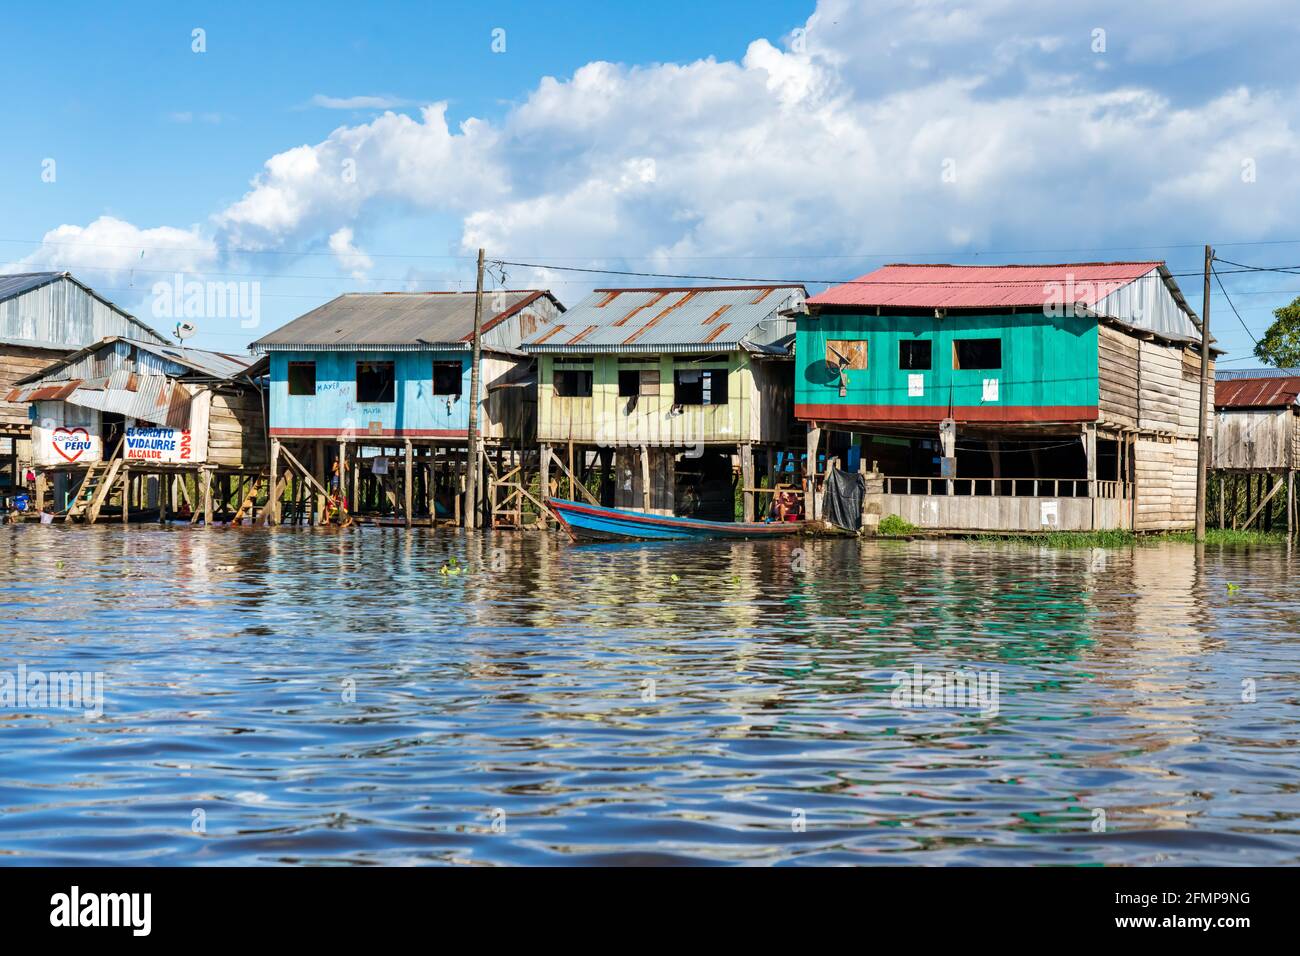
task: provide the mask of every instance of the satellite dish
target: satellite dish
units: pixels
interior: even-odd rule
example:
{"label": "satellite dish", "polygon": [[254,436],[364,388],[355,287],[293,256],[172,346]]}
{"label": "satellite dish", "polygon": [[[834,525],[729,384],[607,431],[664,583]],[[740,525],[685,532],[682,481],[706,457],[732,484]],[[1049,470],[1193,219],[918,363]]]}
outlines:
{"label": "satellite dish", "polygon": [[175,329],[174,335],[179,341],[183,341],[193,335],[197,332],[197,326],[187,321],[177,322]]}

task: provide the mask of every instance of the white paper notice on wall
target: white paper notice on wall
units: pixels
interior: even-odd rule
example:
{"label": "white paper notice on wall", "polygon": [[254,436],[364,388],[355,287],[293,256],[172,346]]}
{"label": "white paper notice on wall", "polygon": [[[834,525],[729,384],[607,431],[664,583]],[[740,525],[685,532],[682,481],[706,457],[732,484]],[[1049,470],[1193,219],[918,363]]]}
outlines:
{"label": "white paper notice on wall", "polygon": [[908,397],[923,397],[924,393],[924,376],[920,374],[909,374],[908,379]]}
{"label": "white paper notice on wall", "polygon": [[998,401],[999,391],[999,380],[995,378],[991,379],[983,379],[983,401],[987,402]]}
{"label": "white paper notice on wall", "polygon": [[1050,527],[1054,528],[1058,526],[1059,510],[1059,502],[1055,500],[1049,500],[1040,502],[1040,509],[1041,525],[1044,527]]}

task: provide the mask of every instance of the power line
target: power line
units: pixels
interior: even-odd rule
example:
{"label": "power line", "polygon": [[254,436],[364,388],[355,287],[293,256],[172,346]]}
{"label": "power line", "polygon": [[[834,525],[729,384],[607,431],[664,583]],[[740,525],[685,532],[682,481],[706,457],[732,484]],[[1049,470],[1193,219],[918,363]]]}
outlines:
{"label": "power line", "polygon": [[[867,285],[878,286],[885,285],[1000,286],[1024,284],[1043,286],[1047,281],[1043,277],[1016,279],[902,280],[898,281],[854,279],[796,278],[762,278],[731,276],[649,272],[554,265],[499,259],[493,259],[497,265],[598,275],[610,275],[628,277],[748,283],[776,285]],[[1091,276],[1081,280],[1079,284],[1103,282],[1131,282],[1143,276]],[[1173,277],[1202,276],[1204,272],[1169,273]],[[1238,271],[1257,271],[1253,270],[1230,270],[1228,274]],[[1044,267],[1027,264],[1027,268]],[[1080,263],[1059,265],[1086,265]],[[969,268],[994,268],[972,266]],[[1100,263],[1108,266],[1114,263]]]}

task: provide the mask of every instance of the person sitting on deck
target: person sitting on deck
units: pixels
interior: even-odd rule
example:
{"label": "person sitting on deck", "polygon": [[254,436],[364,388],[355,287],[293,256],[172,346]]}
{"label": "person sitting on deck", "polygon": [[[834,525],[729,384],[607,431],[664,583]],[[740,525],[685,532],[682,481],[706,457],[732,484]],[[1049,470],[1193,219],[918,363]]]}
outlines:
{"label": "person sitting on deck", "polygon": [[779,490],[774,494],[772,507],[776,520],[783,522],[790,520],[798,520],[801,512],[801,503],[797,494],[789,488],[784,488]]}

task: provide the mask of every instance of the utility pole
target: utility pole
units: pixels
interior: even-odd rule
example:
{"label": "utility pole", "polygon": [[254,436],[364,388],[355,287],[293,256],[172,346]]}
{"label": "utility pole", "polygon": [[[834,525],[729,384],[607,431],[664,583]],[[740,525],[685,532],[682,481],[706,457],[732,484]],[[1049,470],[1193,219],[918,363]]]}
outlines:
{"label": "utility pole", "polygon": [[1195,540],[1199,543],[1205,541],[1208,451],[1206,434],[1208,414],[1208,384],[1210,353],[1210,310],[1211,276],[1214,252],[1211,246],[1206,244],[1204,254],[1203,309],[1201,319],[1201,347],[1200,392],[1198,419],[1196,506]]}
{"label": "utility pole", "polygon": [[467,453],[465,528],[470,529],[476,528],[477,520],[479,436],[478,431],[483,293],[484,277],[484,251],[481,247],[478,252],[474,318]]}

